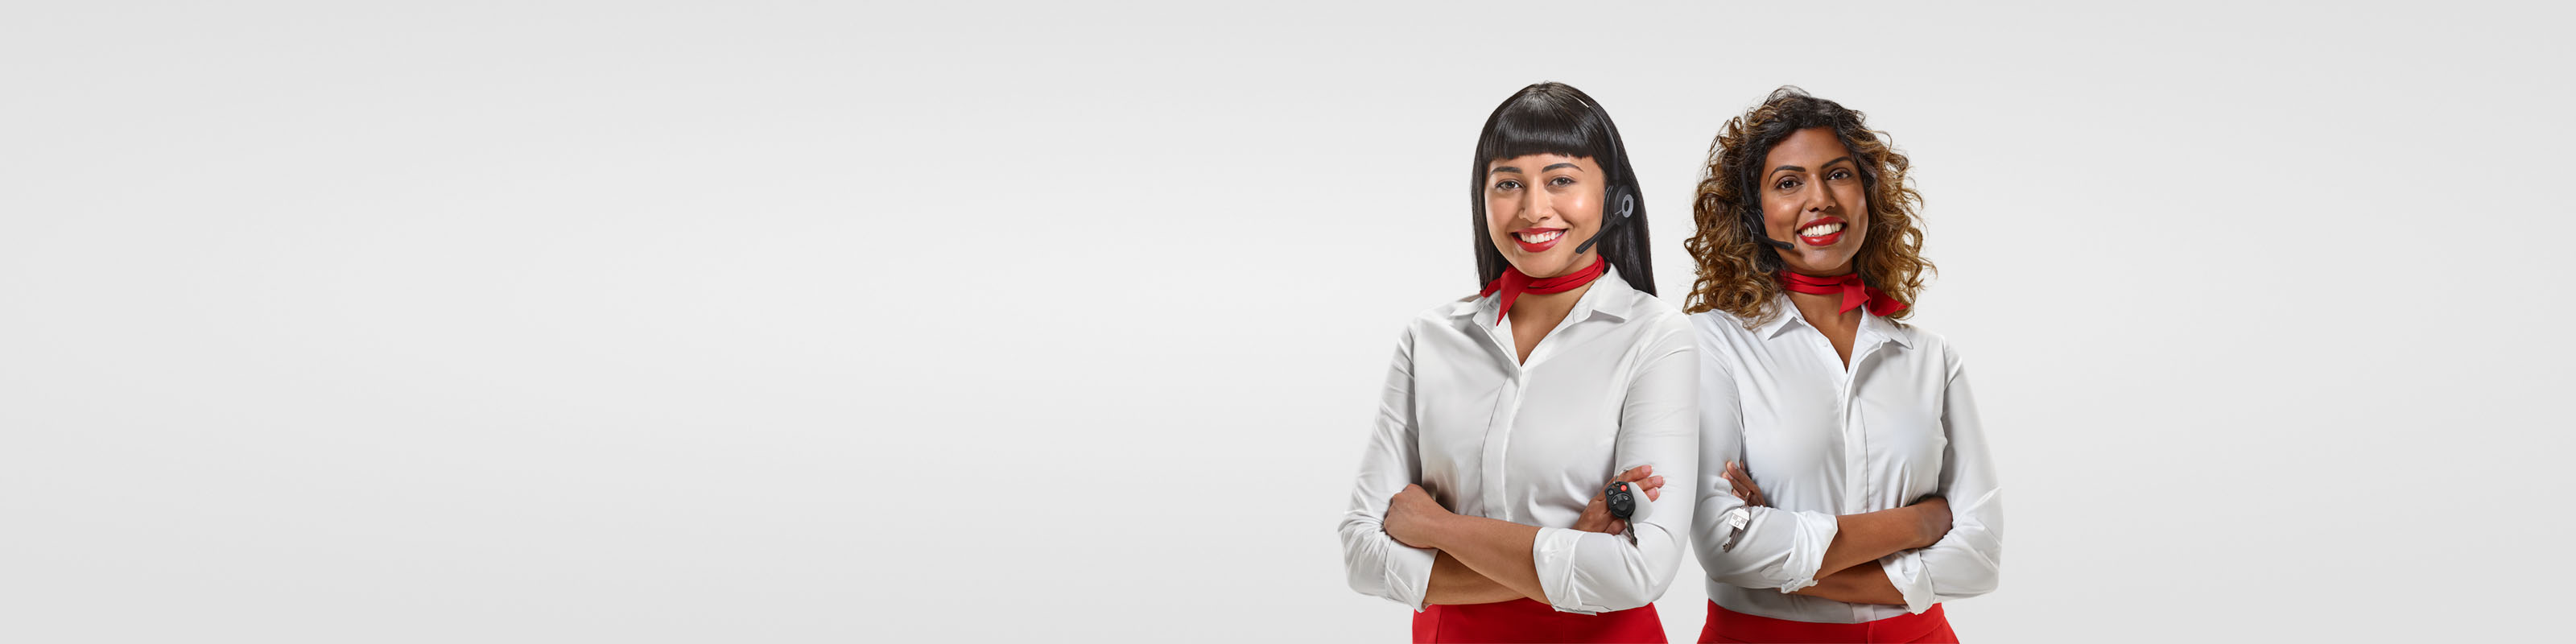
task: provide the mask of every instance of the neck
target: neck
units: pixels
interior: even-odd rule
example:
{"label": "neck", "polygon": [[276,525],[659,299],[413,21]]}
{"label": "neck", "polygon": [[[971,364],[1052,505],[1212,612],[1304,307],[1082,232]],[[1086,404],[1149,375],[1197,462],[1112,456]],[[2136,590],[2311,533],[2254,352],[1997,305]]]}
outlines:
{"label": "neck", "polygon": [[1520,296],[1506,314],[1516,328],[1526,326],[1525,322],[1547,323],[1551,327],[1566,316],[1585,293],[1596,284],[1597,280],[1571,290],[1549,294],[1527,293]]}
{"label": "neck", "polygon": [[1785,292],[1797,312],[1811,325],[1821,329],[1856,328],[1862,315],[1866,315],[1866,307],[1854,308],[1848,311],[1839,311],[1842,301],[1841,295],[1829,294],[1814,294],[1795,292]]}

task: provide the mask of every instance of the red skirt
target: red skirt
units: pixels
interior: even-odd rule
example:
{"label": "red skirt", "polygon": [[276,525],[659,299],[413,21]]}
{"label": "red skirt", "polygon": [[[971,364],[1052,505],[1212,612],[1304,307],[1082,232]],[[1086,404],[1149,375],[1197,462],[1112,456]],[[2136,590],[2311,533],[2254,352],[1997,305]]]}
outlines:
{"label": "red skirt", "polygon": [[1663,643],[1668,641],[1661,621],[1652,604],[1633,609],[1587,615],[1557,611],[1548,604],[1525,598],[1505,602],[1465,605],[1431,605],[1413,617],[1413,641],[1419,643],[1503,643],[1510,642]]}
{"label": "red skirt", "polygon": [[1704,643],[1938,643],[1955,644],[1959,641],[1945,618],[1941,605],[1936,604],[1923,613],[1902,615],[1863,623],[1814,623],[1764,617],[1736,612],[1719,606],[1712,601],[1707,621],[1698,641]]}

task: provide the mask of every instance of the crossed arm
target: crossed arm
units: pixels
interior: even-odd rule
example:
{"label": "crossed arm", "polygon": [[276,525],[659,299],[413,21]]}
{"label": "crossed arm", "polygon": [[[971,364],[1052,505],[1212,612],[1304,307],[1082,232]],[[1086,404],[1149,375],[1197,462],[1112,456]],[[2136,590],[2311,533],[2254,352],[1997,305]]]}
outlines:
{"label": "crossed arm", "polygon": [[[1484,603],[1528,597],[1570,612],[1612,611],[1648,604],[1669,584],[1683,555],[1695,499],[1654,501],[1653,516],[1632,527],[1613,525],[1596,493],[1572,526],[1534,526],[1449,512],[1416,483],[1424,480],[1412,390],[1411,334],[1407,335],[1387,380],[1374,433],[1340,529],[1348,581],[1355,590],[1417,608],[1436,603]],[[1677,331],[1655,340],[1620,400],[1613,461],[1633,467],[1618,479],[1641,482],[1650,499],[1659,499],[1664,470],[1679,480],[1697,481],[1696,355],[1687,333]]]}
{"label": "crossed arm", "polygon": [[[1946,499],[1929,497],[1907,507],[1835,517],[1837,530],[1816,573],[1815,584],[1792,593],[1851,603],[1905,605],[1907,603],[1880,566],[1861,565],[1901,551],[1931,546],[1949,531],[1951,520]],[[1747,506],[1768,507],[1767,500],[1738,462],[1727,462],[1723,474],[1732,491]]]}
{"label": "crossed arm", "polygon": [[[1426,593],[1426,604],[1484,604],[1524,598],[1548,602],[1531,555],[1539,528],[1500,520],[1449,513],[1417,485],[1408,487],[1391,499],[1385,526],[1387,533],[1406,545],[1437,550]],[[1628,529],[1627,521],[1610,516],[1604,498],[1597,493],[1589,502],[1573,529],[1589,532],[1621,534]],[[1659,498],[1664,478],[1652,475],[1652,465],[1636,467],[1615,477],[1613,481],[1638,482],[1651,500]]]}

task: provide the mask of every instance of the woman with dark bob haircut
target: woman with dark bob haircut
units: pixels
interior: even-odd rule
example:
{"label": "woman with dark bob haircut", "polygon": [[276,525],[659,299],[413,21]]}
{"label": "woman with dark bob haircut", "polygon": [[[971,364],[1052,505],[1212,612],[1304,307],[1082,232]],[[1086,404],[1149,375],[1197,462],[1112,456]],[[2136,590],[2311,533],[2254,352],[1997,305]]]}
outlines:
{"label": "woman with dark bob haircut", "polygon": [[1646,218],[1636,179],[1613,123],[1598,103],[1570,86],[1542,82],[1515,93],[1491,114],[1476,145],[1469,192],[1479,294],[1432,308],[1412,320],[1400,336],[1340,534],[1350,586],[1416,609],[1412,631],[1417,642],[1663,642],[1664,629],[1652,606],[1676,575],[1693,509],[1689,499],[1659,501],[1664,480],[1693,481],[1698,463],[1697,346],[1682,313],[1653,296]]}
{"label": "woman with dark bob haircut", "polygon": [[1997,586],[2003,525],[1999,487],[1961,358],[1943,337],[1899,322],[1909,315],[1932,264],[1921,257],[1920,196],[1905,180],[1910,161],[1865,124],[1862,113],[1786,86],[1725,126],[1711,150],[1694,206],[1697,233],[1685,244],[1698,269],[1688,306],[1700,349],[1701,437],[1694,544],[1711,602],[1702,642],[1956,642],[1940,602],[1982,595]]}

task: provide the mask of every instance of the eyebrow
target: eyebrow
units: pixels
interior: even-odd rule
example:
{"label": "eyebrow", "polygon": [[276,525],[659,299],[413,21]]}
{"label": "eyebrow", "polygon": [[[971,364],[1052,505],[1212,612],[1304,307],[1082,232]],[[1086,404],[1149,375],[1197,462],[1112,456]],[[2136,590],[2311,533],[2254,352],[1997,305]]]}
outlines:
{"label": "eyebrow", "polygon": [[[1783,165],[1772,170],[1772,173],[1777,173],[1783,171],[1791,171],[1804,172],[1805,168],[1793,165]],[[1823,166],[1831,166],[1838,163],[1843,163],[1850,162],[1856,164],[1853,160],[1853,157],[1848,155],[1824,163]]]}
{"label": "eyebrow", "polygon": [[[1552,170],[1562,167],[1565,168],[1581,169],[1579,165],[1571,162],[1560,162],[1543,167],[1541,172]],[[1522,171],[1519,168],[1511,166],[1501,166],[1489,171],[1489,175],[1508,172],[1513,173],[1518,173]]]}

